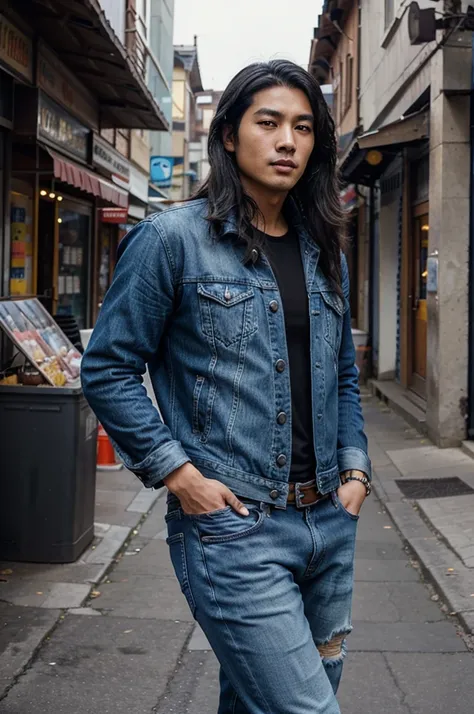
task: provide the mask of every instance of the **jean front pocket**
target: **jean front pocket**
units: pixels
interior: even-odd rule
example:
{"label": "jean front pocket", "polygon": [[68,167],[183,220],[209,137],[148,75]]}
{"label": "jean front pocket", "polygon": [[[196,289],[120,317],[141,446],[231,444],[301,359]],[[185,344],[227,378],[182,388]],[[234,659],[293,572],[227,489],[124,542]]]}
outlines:
{"label": "jean front pocket", "polygon": [[335,505],[338,510],[346,517],[350,519],[355,522],[359,521],[360,516],[358,514],[354,514],[347,510],[342,503],[336,490],[334,493]]}
{"label": "jean front pocket", "polygon": [[200,538],[203,543],[211,544],[222,543],[232,541],[246,537],[259,530],[263,524],[265,517],[265,512],[261,507],[256,505],[246,504],[249,511],[249,515],[245,516],[238,514],[233,508],[229,506],[223,509],[206,514],[199,514],[190,516],[195,522],[200,535]]}
{"label": "jean front pocket", "polygon": [[190,584],[187,564],[185,544],[185,536],[182,531],[168,537],[166,541],[170,549],[170,555],[174,570],[182,591],[186,599],[193,616],[195,616],[196,607]]}
{"label": "jean front pocket", "polygon": [[216,341],[228,347],[244,338],[249,337],[257,328],[254,312],[254,291],[251,286],[220,283],[201,283],[197,286],[201,316],[201,321],[203,332],[212,342]]}

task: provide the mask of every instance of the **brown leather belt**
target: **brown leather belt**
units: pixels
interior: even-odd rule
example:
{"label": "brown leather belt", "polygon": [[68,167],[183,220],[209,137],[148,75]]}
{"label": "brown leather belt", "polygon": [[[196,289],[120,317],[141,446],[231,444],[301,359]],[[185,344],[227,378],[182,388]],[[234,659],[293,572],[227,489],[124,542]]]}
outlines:
{"label": "brown leather belt", "polygon": [[318,490],[315,479],[307,482],[301,483],[289,482],[289,491],[287,499],[287,504],[294,504],[298,509],[312,505],[325,497]]}

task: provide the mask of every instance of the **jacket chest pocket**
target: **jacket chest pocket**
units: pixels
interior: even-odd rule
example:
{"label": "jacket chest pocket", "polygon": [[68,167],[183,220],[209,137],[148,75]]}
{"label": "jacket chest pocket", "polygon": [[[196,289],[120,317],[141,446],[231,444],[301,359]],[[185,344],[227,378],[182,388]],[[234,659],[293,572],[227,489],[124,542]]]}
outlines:
{"label": "jacket chest pocket", "polygon": [[321,291],[324,319],[324,338],[337,354],[339,350],[341,340],[344,309],[344,303],[341,297],[334,291]]}
{"label": "jacket chest pocket", "polygon": [[199,299],[202,329],[204,334],[213,342],[214,340],[221,343],[227,347],[248,337],[256,331],[257,327],[255,313],[255,297],[253,288],[246,286],[221,283],[214,283],[204,284],[200,283],[197,287]]}

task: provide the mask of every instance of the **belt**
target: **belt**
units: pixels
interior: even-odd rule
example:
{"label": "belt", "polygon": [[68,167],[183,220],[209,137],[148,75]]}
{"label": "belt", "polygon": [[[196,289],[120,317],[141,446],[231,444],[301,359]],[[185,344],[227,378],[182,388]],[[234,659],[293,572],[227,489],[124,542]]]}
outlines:
{"label": "belt", "polygon": [[295,504],[297,508],[301,508],[313,505],[315,503],[325,497],[324,495],[319,492],[315,480],[313,480],[302,483],[289,482],[289,491],[287,499],[287,504]]}

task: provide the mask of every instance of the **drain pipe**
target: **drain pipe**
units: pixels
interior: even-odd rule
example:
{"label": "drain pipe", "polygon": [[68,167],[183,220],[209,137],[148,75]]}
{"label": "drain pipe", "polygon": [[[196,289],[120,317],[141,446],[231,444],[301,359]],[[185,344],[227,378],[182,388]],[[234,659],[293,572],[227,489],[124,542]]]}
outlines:
{"label": "drain pipe", "polygon": [[468,360],[468,439],[474,439],[474,177],[474,69],[474,33],[472,39],[471,78],[470,111],[470,134],[471,156],[470,197],[470,219],[469,242],[469,275],[468,279],[469,291],[468,332],[469,353]]}

